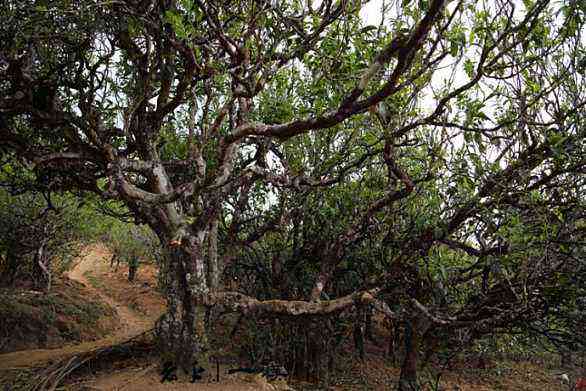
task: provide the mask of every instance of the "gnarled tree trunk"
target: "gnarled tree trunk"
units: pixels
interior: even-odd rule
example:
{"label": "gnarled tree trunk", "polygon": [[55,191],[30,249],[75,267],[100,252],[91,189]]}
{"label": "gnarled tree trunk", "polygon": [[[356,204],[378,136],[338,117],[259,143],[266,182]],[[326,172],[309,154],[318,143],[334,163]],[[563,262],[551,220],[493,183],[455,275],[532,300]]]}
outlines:
{"label": "gnarled tree trunk", "polygon": [[139,260],[135,258],[129,261],[128,270],[128,281],[132,283],[135,279],[137,270],[138,270]]}
{"label": "gnarled tree trunk", "polygon": [[172,361],[188,372],[197,360],[200,366],[207,364],[207,340],[205,322],[206,308],[203,304],[203,299],[208,291],[201,247],[196,244],[196,238],[188,239],[191,243],[185,247],[168,247],[166,262],[161,271],[164,275],[166,288],[167,310],[157,322],[155,327],[161,359],[165,361]]}

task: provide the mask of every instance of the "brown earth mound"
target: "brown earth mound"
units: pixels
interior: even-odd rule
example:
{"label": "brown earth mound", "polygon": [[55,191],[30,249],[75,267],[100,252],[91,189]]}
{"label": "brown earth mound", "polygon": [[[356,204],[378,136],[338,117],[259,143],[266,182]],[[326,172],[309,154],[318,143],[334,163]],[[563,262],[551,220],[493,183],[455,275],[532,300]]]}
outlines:
{"label": "brown earth mound", "polygon": [[20,289],[0,289],[0,353],[39,348],[56,348],[68,343],[99,339],[111,332],[117,326],[118,321],[115,310],[86,289],[81,283],[64,278],[58,279],[49,293]]}

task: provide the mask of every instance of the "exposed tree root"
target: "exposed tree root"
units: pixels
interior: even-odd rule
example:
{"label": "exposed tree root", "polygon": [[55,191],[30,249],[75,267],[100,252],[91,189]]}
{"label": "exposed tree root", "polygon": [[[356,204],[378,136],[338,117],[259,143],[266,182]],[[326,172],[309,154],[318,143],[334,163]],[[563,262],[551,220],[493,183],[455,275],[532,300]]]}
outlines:
{"label": "exposed tree root", "polygon": [[28,391],[53,391],[69,376],[75,372],[92,364],[98,366],[102,363],[106,362],[111,363],[116,361],[147,354],[153,351],[155,346],[153,337],[152,330],[148,330],[141,334],[115,345],[97,348],[86,352],[80,353],[66,357],[55,363],[49,366],[38,370],[35,377],[31,381]]}

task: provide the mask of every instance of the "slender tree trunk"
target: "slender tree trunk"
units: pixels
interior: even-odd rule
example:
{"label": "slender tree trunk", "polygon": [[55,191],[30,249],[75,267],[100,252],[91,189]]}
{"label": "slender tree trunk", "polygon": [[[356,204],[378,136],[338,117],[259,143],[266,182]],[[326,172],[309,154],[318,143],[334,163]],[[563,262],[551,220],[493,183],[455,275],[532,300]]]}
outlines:
{"label": "slender tree trunk", "polygon": [[129,264],[128,280],[129,282],[133,282],[135,278],[136,274],[136,266],[131,264],[130,266]]}
{"label": "slender tree trunk", "polygon": [[396,342],[398,338],[399,331],[400,331],[396,321],[389,318],[385,320],[385,324],[389,333],[387,346],[386,357],[391,359],[393,366],[396,365],[397,360],[396,347]]}
{"label": "slender tree trunk", "polygon": [[415,321],[411,320],[405,321],[405,333],[404,337],[405,343],[405,356],[401,370],[398,391],[415,391],[420,389],[417,379],[417,367],[418,347],[419,343],[417,326]]}
{"label": "slender tree trunk", "polygon": [[10,249],[6,252],[4,267],[1,271],[0,280],[0,285],[8,287],[9,286],[13,286],[19,270],[20,260],[16,253]]}
{"label": "slender tree trunk", "polygon": [[567,349],[563,348],[560,353],[561,359],[561,366],[565,368],[566,367],[568,367],[572,365],[572,354]]}
{"label": "slender tree trunk", "polygon": [[433,355],[437,352],[440,345],[440,339],[442,335],[440,330],[436,328],[430,328],[426,332],[421,339],[421,346],[425,347],[425,351],[420,367],[423,369],[427,367],[427,366],[432,360]]}
{"label": "slender tree trunk", "polygon": [[320,347],[321,343],[320,336],[315,328],[315,325],[312,324],[308,325],[310,329],[307,335],[308,336],[307,343],[308,344],[307,349],[308,354],[307,361],[305,365],[308,369],[308,381],[315,383],[319,383],[321,375],[321,355],[323,352]]}
{"label": "slender tree trunk", "polygon": [[128,280],[129,282],[133,282],[135,280],[136,274],[138,267],[139,263],[138,259],[131,259],[129,263]]}
{"label": "slender tree trunk", "polygon": [[369,305],[366,309],[365,322],[365,338],[372,342],[375,341],[374,333],[373,328],[374,328],[373,323],[373,307]]}
{"label": "slender tree trunk", "polygon": [[157,322],[155,328],[162,361],[172,361],[187,372],[195,362],[204,367],[208,365],[207,350],[207,340],[205,322],[206,309],[203,305],[201,298],[208,293],[205,270],[200,246],[194,245],[196,238],[190,238],[191,244],[187,251],[181,248],[169,248],[166,263],[163,271],[166,285],[167,311]]}
{"label": "slender tree trunk", "polygon": [[117,256],[115,252],[113,255],[112,253],[112,256],[110,260],[110,267],[111,269],[115,267],[114,266]]}
{"label": "slender tree trunk", "polygon": [[364,334],[364,314],[362,308],[358,310],[356,317],[354,321],[353,330],[354,348],[357,353],[360,360],[363,361],[365,360]]}
{"label": "slender tree trunk", "polygon": [[50,257],[46,254],[45,249],[45,243],[43,243],[37,250],[35,258],[36,265],[40,271],[40,288],[44,288],[48,293],[51,289],[52,283],[52,278],[51,261]]}

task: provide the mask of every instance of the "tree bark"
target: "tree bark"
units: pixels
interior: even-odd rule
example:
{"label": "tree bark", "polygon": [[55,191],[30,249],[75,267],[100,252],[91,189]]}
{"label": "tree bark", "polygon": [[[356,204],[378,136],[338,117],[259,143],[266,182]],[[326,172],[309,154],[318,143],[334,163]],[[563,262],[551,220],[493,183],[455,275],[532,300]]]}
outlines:
{"label": "tree bark", "polygon": [[365,336],[369,341],[374,342],[375,340],[374,333],[373,328],[374,330],[373,319],[373,306],[369,305],[366,310],[365,321]]}
{"label": "tree bark", "polygon": [[353,333],[354,347],[357,354],[361,362],[365,360],[364,334],[364,328],[365,324],[364,319],[364,309],[365,308],[361,307],[357,309],[354,321],[353,329]]}
{"label": "tree bark", "polygon": [[321,371],[321,353],[324,352],[320,349],[321,345],[320,336],[315,328],[315,325],[308,324],[309,329],[306,335],[307,352],[306,361],[303,365],[307,368],[307,381],[315,383],[319,383],[320,379]]}
{"label": "tree bark", "polygon": [[18,274],[18,269],[20,264],[19,259],[11,249],[6,252],[6,256],[4,262],[4,266],[1,271],[0,280],[0,285],[5,287],[9,287],[14,285],[15,280]]}
{"label": "tree bark", "polygon": [[407,320],[405,323],[405,334],[404,338],[405,342],[405,356],[401,370],[398,389],[400,391],[415,391],[420,389],[417,379],[417,366],[418,348],[419,342],[417,326],[415,321],[411,320]]}
{"label": "tree bark", "polygon": [[200,248],[192,245],[188,250],[172,247],[168,248],[168,252],[163,271],[166,288],[167,310],[156,323],[155,328],[160,356],[163,361],[172,361],[187,373],[196,362],[205,367],[208,363],[207,351],[208,349],[205,322],[206,307],[202,304],[202,297],[208,293],[206,279]]}
{"label": "tree bark", "polygon": [[46,244],[46,240],[43,241],[36,252],[34,261],[35,267],[39,272],[34,274],[39,274],[39,288],[44,288],[47,293],[51,290],[52,278],[51,261],[50,257],[46,253],[45,248]]}
{"label": "tree bark", "polygon": [[138,260],[137,260],[134,259],[129,262],[128,276],[128,280],[129,282],[133,282],[136,276],[136,274],[138,267]]}
{"label": "tree bark", "polygon": [[401,323],[397,321],[387,317],[385,324],[389,333],[387,346],[386,357],[391,359],[393,366],[397,364],[398,358],[398,353],[397,348],[399,347],[401,331],[400,326]]}
{"label": "tree bark", "polygon": [[219,284],[221,267],[218,263],[218,227],[219,221],[216,219],[214,219],[210,226],[210,230],[208,236],[208,284],[210,291],[217,291],[219,288]]}

